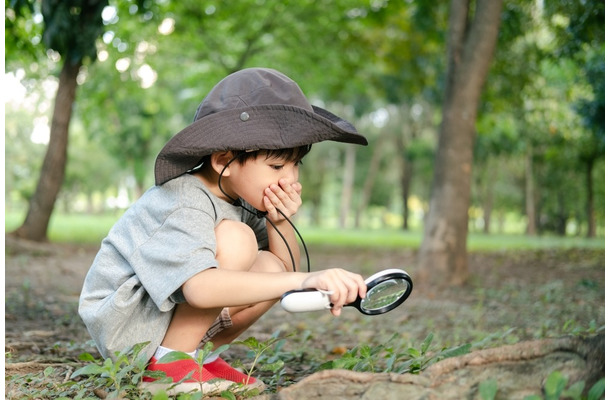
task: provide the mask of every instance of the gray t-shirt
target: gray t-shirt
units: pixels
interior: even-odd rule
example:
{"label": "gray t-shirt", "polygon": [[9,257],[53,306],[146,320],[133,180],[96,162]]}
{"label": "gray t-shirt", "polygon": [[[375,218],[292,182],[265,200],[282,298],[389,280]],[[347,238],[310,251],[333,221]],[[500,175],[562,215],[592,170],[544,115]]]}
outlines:
{"label": "gray t-shirt", "polygon": [[205,269],[218,267],[215,257],[216,245],[214,229],[224,219],[241,221],[252,227],[261,249],[268,247],[268,241],[265,220],[255,215],[216,197],[196,177],[187,174],[150,189],[120,218],[103,241],[84,282],[79,305],[79,313],[103,357],[114,357],[115,352],[125,350],[136,344],[146,342],[151,342],[141,353],[151,357],[164,338],[176,304],[185,301],[180,287],[190,278]]}

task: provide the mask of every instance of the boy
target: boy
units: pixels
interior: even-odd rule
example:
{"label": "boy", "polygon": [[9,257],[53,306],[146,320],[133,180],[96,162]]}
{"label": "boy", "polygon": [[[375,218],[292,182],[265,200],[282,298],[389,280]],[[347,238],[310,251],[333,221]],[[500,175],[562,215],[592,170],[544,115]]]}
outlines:
{"label": "boy", "polygon": [[329,140],[366,145],[367,141],[352,125],[325,110],[311,106],[295,82],[273,69],[251,68],[234,73],[217,84],[200,104],[193,123],[174,136],[162,149],[155,163],[155,184],[118,221],[104,240],[83,285],[78,311],[103,357],[109,357],[138,343],[151,342],[142,352],[151,360],[148,369],[162,371],[176,383],[192,372],[191,377],[180,384],[176,391],[198,390],[202,381],[203,390],[223,389],[236,382],[259,387],[262,383],[234,369],[221,359],[207,360],[202,371],[192,360],[158,364],[160,357],[172,351],[182,351],[194,355],[202,342],[213,341],[215,347],[232,342],[272,306],[284,292],[295,289],[312,288],[331,291],[332,313],[338,317],[344,305],[367,293],[361,276],[339,269],[308,273],[298,272],[299,249],[289,219],[301,205],[301,186],[298,182],[299,164],[314,142]]}

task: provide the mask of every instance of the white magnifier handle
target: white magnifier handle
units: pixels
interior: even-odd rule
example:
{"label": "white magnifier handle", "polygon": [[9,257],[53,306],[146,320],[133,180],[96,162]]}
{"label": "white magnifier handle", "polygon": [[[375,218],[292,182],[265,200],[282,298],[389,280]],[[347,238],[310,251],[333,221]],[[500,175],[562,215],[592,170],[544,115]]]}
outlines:
{"label": "white magnifier handle", "polygon": [[332,294],[326,291],[310,290],[303,291],[292,291],[285,294],[281,299],[280,304],[283,309],[290,312],[304,312],[324,310],[331,308],[329,294]]}

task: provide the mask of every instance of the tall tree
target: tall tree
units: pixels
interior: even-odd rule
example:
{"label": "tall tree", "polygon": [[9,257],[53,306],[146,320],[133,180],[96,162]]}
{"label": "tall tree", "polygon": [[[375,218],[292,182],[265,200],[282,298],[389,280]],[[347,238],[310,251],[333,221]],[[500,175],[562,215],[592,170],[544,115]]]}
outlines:
{"label": "tall tree", "polygon": [[605,50],[605,2],[586,0],[576,2],[564,0],[550,0],[545,3],[545,14],[556,36],[557,45],[552,58],[567,57],[573,59],[583,66],[586,78],[592,89],[592,98],[579,100],[575,106],[590,134],[579,143],[580,160],[583,166],[585,176],[586,208],[588,226],[587,231],[587,237],[594,237],[596,233],[596,222],[594,210],[594,184],[593,173],[596,162],[604,157],[605,147],[605,88],[604,84],[605,68],[604,58]]}
{"label": "tall tree", "polygon": [[[45,46],[58,54],[63,59],[50,129],[50,139],[35,192],[30,200],[28,212],[23,223],[14,233],[19,237],[36,241],[46,240],[49,221],[60,189],[63,182],[66,165],[69,127],[77,88],[77,78],[84,60],[96,60],[95,42],[103,30],[102,11],[107,4],[108,0],[48,0],[43,2],[41,11],[44,21],[43,41]],[[26,7],[34,10],[34,4],[27,1],[17,1],[14,6],[19,9]],[[18,10],[17,15],[21,14]]]}
{"label": "tall tree", "polygon": [[470,204],[470,192],[476,116],[480,96],[493,56],[499,30],[502,0],[453,0],[451,4],[449,26],[447,38],[447,54],[448,60],[443,107],[443,113],[436,156],[431,202],[425,225],[424,237],[418,257],[422,281],[428,281],[430,276],[451,284],[462,284],[468,276],[467,255],[468,211]]}

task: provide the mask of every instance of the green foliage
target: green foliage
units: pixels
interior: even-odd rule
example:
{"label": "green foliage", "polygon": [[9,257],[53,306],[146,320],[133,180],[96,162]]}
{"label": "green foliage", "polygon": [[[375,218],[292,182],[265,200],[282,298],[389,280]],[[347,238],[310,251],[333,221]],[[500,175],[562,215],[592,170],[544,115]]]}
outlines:
{"label": "green foliage", "polygon": [[466,344],[450,348],[443,348],[439,350],[430,349],[434,335],[430,333],[419,348],[405,346],[399,343],[394,343],[399,334],[395,334],[386,344],[371,347],[365,344],[359,345],[348,351],[339,358],[322,364],[319,369],[344,369],[365,372],[388,372],[417,374],[424,370],[427,366],[444,359],[466,354],[470,351],[471,345]]}
{"label": "green foliage", "polygon": [[[266,353],[273,348],[277,351],[282,345],[285,339],[279,339],[279,332],[275,332],[268,340],[261,342],[254,337],[250,337],[243,341],[237,341],[232,344],[246,346],[250,351],[249,356],[253,358],[252,365],[246,370],[248,378],[250,378],[254,371],[255,367],[261,371],[267,371],[273,373],[274,375],[276,383],[283,372],[284,363],[281,359],[269,357]],[[261,360],[266,361],[261,364]]]}
{"label": "green foliage", "polygon": [[[7,381],[7,387],[14,394],[17,387],[22,398],[92,399],[95,391],[103,390],[107,398],[158,400],[199,400],[203,398],[202,392],[176,394],[170,397],[163,389],[154,395],[137,387],[145,375],[162,381],[172,382],[161,372],[146,371],[147,361],[139,352],[149,343],[141,343],[128,350],[116,353],[114,359],[97,360],[89,353],[82,353],[78,359],[87,364],[72,373],[69,380],[56,378],[57,370],[48,366],[42,373],[13,376]],[[431,332],[417,348],[401,342],[397,333],[384,344],[373,346],[361,344],[348,351],[337,359],[320,363],[311,370],[338,369],[377,373],[386,372],[418,374],[434,363],[449,358],[467,354],[471,348],[470,344],[435,350],[432,344],[434,336]],[[288,353],[282,349],[287,337],[280,338],[277,330],[268,340],[260,341],[253,337],[231,344],[237,346],[244,346],[249,349],[248,357],[253,358],[252,365],[247,369],[250,377],[255,370],[264,376],[257,377],[264,380],[268,389],[274,392],[280,387],[293,383],[282,379],[285,372],[285,361],[293,363],[303,362],[303,354]],[[526,396],[525,400],[557,400],[561,399],[588,400],[600,400],[605,392],[605,379],[598,381],[584,394],[585,382],[579,381],[568,387],[568,379],[561,373],[555,370],[544,380],[543,397],[536,395]],[[494,378],[479,382],[478,393],[482,400],[494,400],[498,392],[498,383]],[[216,395],[226,399],[242,399],[261,394],[256,391],[244,391],[238,383],[229,389]],[[197,354],[195,361],[201,368],[206,357],[217,355],[229,349],[227,344],[213,351],[213,345],[208,343]],[[193,358],[184,352],[172,352],[161,358],[158,363],[164,363]],[[310,340],[309,333],[305,332],[302,343]]]}
{"label": "green foliage", "polygon": [[[378,137],[386,136],[393,139],[383,155],[362,220],[384,225],[386,216],[401,220],[404,206],[398,160],[409,160],[411,170],[411,196],[418,199],[416,226],[427,208],[445,68],[445,43],[449,6],[425,1],[391,2],[352,0],[339,2],[300,0],[287,5],[281,1],[178,1],[55,1],[11,0],[7,1],[5,25],[7,71],[17,71],[28,93],[37,94],[57,66],[53,52],[45,53],[45,43],[69,58],[104,58],[84,69],[79,76],[79,91],[73,117],[82,131],[80,140],[70,142],[70,159],[62,204],[73,208],[79,195],[108,196],[122,180],[134,178],[138,187],[130,200],[134,200],[152,181],[152,163],[162,143],[189,123],[198,103],[214,83],[236,69],[254,66],[276,67],[295,79],[313,101],[346,115],[371,141],[371,147],[358,149],[352,209],[360,208],[360,193],[367,176]],[[539,225],[547,231],[560,232],[566,224],[579,235],[586,222],[584,177],[578,160],[603,158],[603,90],[603,2],[554,0],[541,2],[511,0],[504,3],[498,45],[477,122],[478,139],[474,164],[473,212],[479,212],[493,192],[492,217],[500,227],[507,213],[523,214],[523,150],[531,145],[535,153]],[[49,105],[39,104],[16,110],[7,105],[7,179],[9,203],[24,206],[33,191],[42,146],[30,143],[31,123],[41,114],[49,115]],[[315,223],[338,224],[330,219],[339,211],[345,146],[320,144],[303,169],[304,197]],[[594,176],[595,214],[603,227],[603,168],[597,163]],[[372,126],[370,113],[388,110],[388,118],[384,126]],[[150,86],[144,84],[141,71],[147,71],[156,78]],[[404,135],[403,149],[394,144],[399,135]],[[494,163],[504,167],[493,177]],[[105,21],[100,15],[106,4]]]}
{"label": "green foliage", "polygon": [[482,399],[483,400],[494,400],[498,389],[497,385],[497,381],[494,379],[489,379],[479,383],[479,393]]}
{"label": "green foliage", "polygon": [[585,382],[583,381],[578,381],[567,388],[568,380],[560,371],[552,371],[545,381],[543,389],[544,396],[532,395],[525,397],[525,400],[557,400],[561,399],[584,400],[598,400],[602,398],[605,390],[605,378],[601,379],[592,386],[586,395],[584,394]]}
{"label": "green foliage", "polygon": [[[148,359],[141,352],[149,343],[142,343],[122,352],[117,352],[113,359],[97,360],[89,353],[84,353],[79,356],[80,361],[87,363],[72,373],[69,380],[61,378],[64,382],[61,385],[48,380],[57,372],[52,367],[48,367],[42,374],[30,374],[12,377],[7,385],[9,389],[18,388],[19,393],[23,394],[26,398],[93,399],[103,391],[106,399],[163,400],[171,399],[180,400],[199,400],[203,398],[202,392],[182,393],[170,397],[165,390],[161,390],[152,395],[148,390],[138,387],[144,377],[156,378],[158,382],[166,382],[171,387],[172,382],[171,378],[166,378],[163,372],[146,370]],[[223,398],[230,399],[243,399],[261,394],[256,390],[246,390],[243,385],[236,383],[228,389],[216,394]],[[201,369],[205,359],[212,356],[218,355],[228,349],[228,345],[221,346],[212,352],[213,344],[209,341],[197,354],[195,360]],[[158,363],[166,363],[193,358],[187,354],[182,352],[171,352],[160,359]],[[189,373],[184,379],[190,378]]]}
{"label": "green foliage", "polygon": [[73,379],[80,376],[89,376],[89,379],[94,379],[99,386],[108,388],[109,392],[109,398],[119,398],[131,393],[138,391],[138,385],[147,374],[146,367],[148,363],[148,358],[139,353],[150,343],[140,343],[129,349],[115,353],[114,360],[110,358],[105,359],[101,365],[96,363],[94,358],[88,353],[81,354],[80,359],[91,363],[75,371],[69,378]]}
{"label": "green foliage", "polygon": [[43,36],[43,41],[47,48],[55,50],[65,57],[67,61],[75,65],[86,59],[94,61],[97,59],[97,50],[95,44],[96,40],[102,33],[104,29],[101,12],[108,4],[108,0],[49,0],[42,2],[41,10],[45,24]]}

